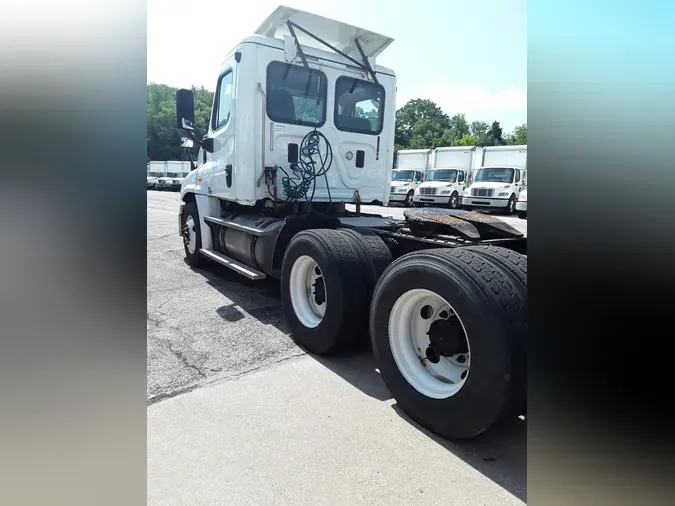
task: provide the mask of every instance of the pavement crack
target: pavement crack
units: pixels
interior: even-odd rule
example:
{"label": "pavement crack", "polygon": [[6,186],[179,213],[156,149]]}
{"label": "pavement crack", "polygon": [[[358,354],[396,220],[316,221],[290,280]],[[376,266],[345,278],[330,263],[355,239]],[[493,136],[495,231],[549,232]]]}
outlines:
{"label": "pavement crack", "polygon": [[185,367],[193,371],[198,374],[202,378],[206,378],[207,374],[202,371],[200,367],[190,362],[185,354],[181,351],[176,349],[175,350],[171,343],[167,343],[168,347],[172,354],[178,358]]}
{"label": "pavement crack", "polygon": [[200,387],[199,385],[192,385],[180,389],[165,393],[161,393],[151,397],[147,401],[147,406],[152,405],[161,401],[169,399],[192,391]]}

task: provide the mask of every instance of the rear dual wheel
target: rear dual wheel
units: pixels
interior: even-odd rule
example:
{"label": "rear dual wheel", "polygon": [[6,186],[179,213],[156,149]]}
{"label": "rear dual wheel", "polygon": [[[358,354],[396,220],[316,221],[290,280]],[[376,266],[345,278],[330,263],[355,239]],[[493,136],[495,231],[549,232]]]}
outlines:
{"label": "rear dual wheel", "polygon": [[478,435],[500,420],[518,415],[525,410],[524,354],[526,293],[523,277],[515,271],[523,265],[509,267],[499,252],[469,248],[427,250],[405,255],[394,262],[385,270],[375,289],[370,313],[371,340],[382,378],[401,408],[422,426],[444,437],[462,439]]}
{"label": "rear dual wheel", "polygon": [[392,260],[390,251],[378,236],[366,230],[341,230],[320,229],[303,231],[294,236],[286,251],[282,267],[281,282],[282,302],[295,342],[314,354],[327,354],[340,350],[366,335],[369,304],[374,287],[381,273]]}

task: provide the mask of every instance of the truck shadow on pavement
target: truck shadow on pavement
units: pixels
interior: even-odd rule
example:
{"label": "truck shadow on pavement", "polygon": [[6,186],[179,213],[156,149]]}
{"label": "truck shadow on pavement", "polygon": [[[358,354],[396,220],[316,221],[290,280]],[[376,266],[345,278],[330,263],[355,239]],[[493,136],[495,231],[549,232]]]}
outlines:
{"label": "truck shadow on pavement", "polygon": [[[473,439],[465,441],[450,441],[437,436],[418,425],[394,402],[391,407],[399,417],[455,456],[463,461],[519,499],[526,502],[527,422],[520,418],[496,427]],[[280,286],[278,280],[249,281],[223,266],[213,263],[204,268],[197,268],[192,270],[202,275],[210,286],[219,291],[233,303],[216,308],[216,313],[229,322],[239,321],[246,316],[244,312],[264,324],[273,326],[290,337],[290,331],[280,304]],[[308,356],[365,394],[384,403],[394,400],[381,378],[371,349],[369,336],[365,334],[352,348],[330,356],[318,356],[307,353]]]}
{"label": "truck shadow on pavement", "polygon": [[218,264],[211,262],[204,268],[191,268],[193,272],[198,273],[206,279],[207,284],[218,291],[233,303],[218,307],[215,312],[224,320],[228,322],[235,322],[245,318],[247,314],[261,323],[275,327],[279,331],[288,335],[290,331],[280,303],[280,286],[277,280],[269,279],[253,281],[247,279],[227,268]]}
{"label": "truck shadow on pavement", "polygon": [[[465,441],[450,441],[442,438],[421,427],[414,421],[394,402],[391,407],[399,417],[445,449],[522,501],[526,502],[527,478],[527,421],[517,418],[510,422],[494,427],[485,433],[473,439]],[[358,344],[354,349],[329,357],[309,356],[365,394],[384,402],[393,399],[377,371],[377,366],[371,350],[366,344]],[[365,335],[364,342],[368,339]]]}

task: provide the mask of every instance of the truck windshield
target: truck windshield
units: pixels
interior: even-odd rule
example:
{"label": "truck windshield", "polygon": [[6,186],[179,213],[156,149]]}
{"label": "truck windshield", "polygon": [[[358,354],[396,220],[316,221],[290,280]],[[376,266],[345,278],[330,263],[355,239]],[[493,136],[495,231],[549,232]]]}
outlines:
{"label": "truck windshield", "polygon": [[414,177],[414,170],[396,170],[392,172],[392,181],[412,181]]}
{"label": "truck windshield", "polygon": [[457,177],[457,170],[453,169],[437,169],[429,172],[426,177],[425,181],[436,181],[451,182],[455,182]]}
{"label": "truck windshield", "polygon": [[511,183],[513,182],[514,174],[515,172],[513,168],[504,168],[499,167],[495,168],[482,168],[478,170],[475,178],[475,182],[488,182]]}
{"label": "truck windshield", "polygon": [[171,172],[166,174],[166,177],[171,177],[169,178],[177,177],[178,175],[178,173],[175,173]]}
{"label": "truck windshield", "polygon": [[148,172],[147,175],[147,177],[161,177],[161,173],[157,172]]}

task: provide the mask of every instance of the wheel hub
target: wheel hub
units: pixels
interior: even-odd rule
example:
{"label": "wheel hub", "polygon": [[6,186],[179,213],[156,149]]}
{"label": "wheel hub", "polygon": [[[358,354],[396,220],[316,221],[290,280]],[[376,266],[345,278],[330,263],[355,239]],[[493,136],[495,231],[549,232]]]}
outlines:
{"label": "wheel hub", "polygon": [[320,305],[326,302],[325,286],[323,281],[323,277],[318,277],[313,284],[314,291],[313,293],[316,304]]}
{"label": "wheel hub", "polygon": [[190,253],[194,253],[196,246],[196,227],[192,216],[188,216],[182,228],[182,235],[184,244]]}
{"label": "wheel hub", "polygon": [[466,340],[461,325],[457,319],[453,318],[452,320],[439,319],[432,322],[427,333],[430,341],[430,346],[437,355],[444,357],[451,357],[467,351],[466,346]]}

